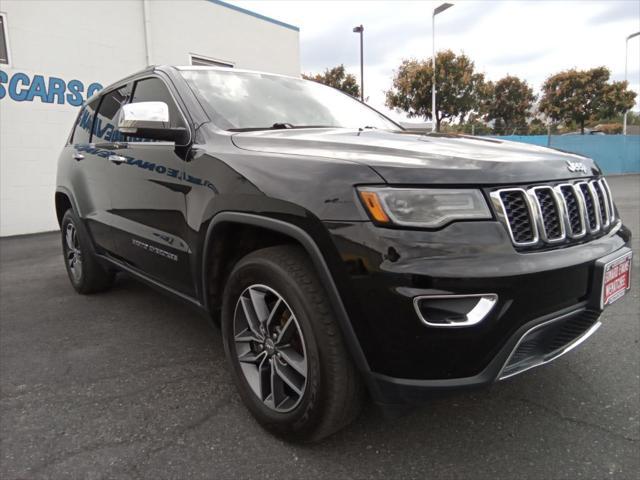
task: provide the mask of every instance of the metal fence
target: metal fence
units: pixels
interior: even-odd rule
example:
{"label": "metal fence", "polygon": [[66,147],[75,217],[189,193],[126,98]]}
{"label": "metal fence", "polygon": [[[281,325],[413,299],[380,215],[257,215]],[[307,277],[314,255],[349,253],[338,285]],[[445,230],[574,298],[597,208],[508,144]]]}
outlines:
{"label": "metal fence", "polygon": [[640,135],[550,135],[539,135],[525,136],[513,135],[496,137],[501,139],[550,147],[586,156],[595,160],[606,174],[640,173]]}

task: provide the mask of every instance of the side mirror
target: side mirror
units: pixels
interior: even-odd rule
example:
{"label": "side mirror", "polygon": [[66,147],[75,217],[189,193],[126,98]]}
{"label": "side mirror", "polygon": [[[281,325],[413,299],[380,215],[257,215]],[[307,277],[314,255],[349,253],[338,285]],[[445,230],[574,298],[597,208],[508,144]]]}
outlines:
{"label": "side mirror", "polygon": [[188,131],[184,128],[170,128],[169,110],[168,105],[163,102],[140,102],[136,103],[126,104],[121,108],[117,124],[118,131],[122,133],[125,137],[134,137],[153,140],[174,141],[176,144],[185,145],[188,139]]}

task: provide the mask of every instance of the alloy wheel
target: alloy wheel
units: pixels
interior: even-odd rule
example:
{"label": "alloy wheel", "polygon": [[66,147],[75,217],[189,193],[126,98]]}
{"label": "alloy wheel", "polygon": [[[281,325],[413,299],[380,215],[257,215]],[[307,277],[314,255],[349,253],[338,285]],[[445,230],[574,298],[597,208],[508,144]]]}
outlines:
{"label": "alloy wheel", "polygon": [[66,257],[67,263],[73,279],[76,283],[80,281],[82,277],[82,254],[76,229],[73,223],[68,223],[65,231]]}
{"label": "alloy wheel", "polygon": [[305,343],[301,328],[292,310],[281,295],[271,288],[264,285],[255,284],[246,288],[240,296],[235,307],[233,328],[235,348],[235,352],[244,376],[253,393],[270,409],[282,413],[293,410],[301,401],[306,388],[308,367]]}

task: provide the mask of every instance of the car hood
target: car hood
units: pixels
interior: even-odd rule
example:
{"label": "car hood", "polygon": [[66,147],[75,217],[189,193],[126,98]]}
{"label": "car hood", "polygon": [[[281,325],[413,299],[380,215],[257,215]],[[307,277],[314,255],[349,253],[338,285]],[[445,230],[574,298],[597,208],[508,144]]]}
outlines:
{"label": "car hood", "polygon": [[[528,183],[576,178],[600,174],[595,161],[579,155],[533,145],[490,138],[447,135],[421,135],[377,130],[323,129],[304,129],[272,130],[236,133],[232,137],[233,142],[238,148],[258,152],[328,158],[363,164],[373,169],[387,182],[393,184],[491,184]],[[571,172],[568,168],[568,162],[578,162],[586,166],[586,172]]]}

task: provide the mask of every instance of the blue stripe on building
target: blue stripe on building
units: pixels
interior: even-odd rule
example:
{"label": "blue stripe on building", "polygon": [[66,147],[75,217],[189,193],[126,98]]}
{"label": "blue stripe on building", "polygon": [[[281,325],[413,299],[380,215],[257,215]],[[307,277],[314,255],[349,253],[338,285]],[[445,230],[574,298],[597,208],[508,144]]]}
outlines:
{"label": "blue stripe on building", "polygon": [[207,0],[207,1],[239,12],[283,27],[299,32],[299,27],[289,24],[246,9],[240,7],[220,0]]}

